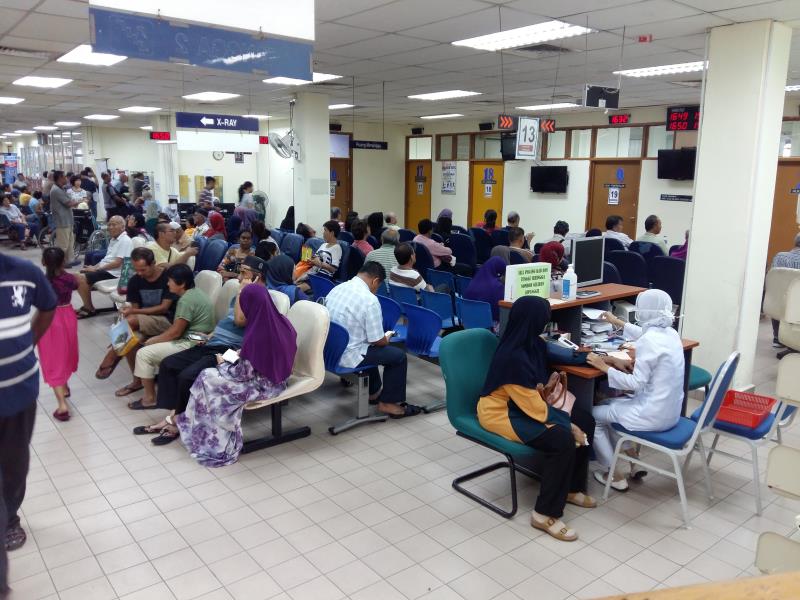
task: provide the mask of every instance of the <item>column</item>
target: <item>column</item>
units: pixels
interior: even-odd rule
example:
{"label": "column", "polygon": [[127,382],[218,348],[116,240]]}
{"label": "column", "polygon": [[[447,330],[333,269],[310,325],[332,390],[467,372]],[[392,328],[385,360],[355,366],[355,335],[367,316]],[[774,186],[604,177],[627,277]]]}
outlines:
{"label": "column", "polygon": [[[160,144],[153,142],[147,142],[154,145],[156,153],[156,165],[153,175],[154,181],[153,196],[162,207],[168,204],[169,195],[179,195],[179,172],[177,144]],[[150,123],[155,131],[169,131],[175,140],[174,115],[160,115],[152,118]]]}
{"label": "column", "polygon": [[778,154],[777,143],[780,133],[792,31],[785,25],[769,21],[757,21],[712,29],[709,36],[708,68],[702,107],[692,224],[684,295],[682,336],[701,342],[693,357],[695,363],[714,372],[733,350],[739,350],[741,357],[734,385],[740,388],[751,384],[770,228]]}
{"label": "column", "polygon": [[294,161],[294,191],[295,223],[307,223],[317,230],[317,235],[322,236],[321,225],[330,218],[329,174],[330,166],[328,95],[309,92],[299,92],[294,111],[293,127],[301,145],[300,161]]}

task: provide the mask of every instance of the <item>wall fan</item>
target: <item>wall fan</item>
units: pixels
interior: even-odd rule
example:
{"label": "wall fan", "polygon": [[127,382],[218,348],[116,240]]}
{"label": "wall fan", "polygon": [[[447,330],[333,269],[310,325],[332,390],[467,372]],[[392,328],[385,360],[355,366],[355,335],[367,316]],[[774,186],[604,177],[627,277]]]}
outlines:
{"label": "wall fan", "polygon": [[270,145],[277,154],[283,158],[293,158],[299,161],[300,151],[300,146],[299,141],[295,136],[294,132],[290,129],[283,137],[275,136],[270,136],[269,141]]}

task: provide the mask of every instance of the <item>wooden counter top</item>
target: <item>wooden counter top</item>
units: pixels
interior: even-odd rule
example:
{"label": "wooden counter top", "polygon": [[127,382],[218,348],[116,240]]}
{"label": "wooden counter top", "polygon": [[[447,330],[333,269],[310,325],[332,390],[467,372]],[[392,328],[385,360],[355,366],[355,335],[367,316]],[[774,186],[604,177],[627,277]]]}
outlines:
{"label": "wooden counter top", "polygon": [[785,573],[749,578],[738,579],[731,581],[719,582],[639,593],[617,595],[605,598],[602,600],[707,600],[716,598],[722,600],[795,600],[800,598],[800,572]]}
{"label": "wooden counter top", "polygon": [[[579,291],[599,291],[600,295],[587,298],[577,298],[573,300],[552,304],[551,309],[553,311],[618,299],[637,295],[642,292],[646,291],[646,288],[617,284],[599,284],[601,285],[590,286],[579,288]],[[510,308],[513,303],[503,300],[499,302],[499,307]],[[553,294],[550,298],[559,299],[557,295]]]}

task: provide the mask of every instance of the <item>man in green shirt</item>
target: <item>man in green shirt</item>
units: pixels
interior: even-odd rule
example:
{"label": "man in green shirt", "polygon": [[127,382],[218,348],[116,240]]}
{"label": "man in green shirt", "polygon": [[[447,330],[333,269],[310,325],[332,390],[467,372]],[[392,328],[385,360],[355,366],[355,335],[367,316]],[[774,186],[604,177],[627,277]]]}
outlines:
{"label": "man in green shirt", "polygon": [[167,271],[169,292],[178,297],[173,324],[163,333],[146,340],[136,356],[134,376],[140,379],[144,389],[142,398],[128,404],[129,409],[138,410],[156,408],[155,375],[159,365],[164,358],[194,346],[200,341],[206,339],[215,326],[214,310],[211,302],[206,294],[194,286],[194,276],[191,268],[184,264],[171,265]]}
{"label": "man in green shirt", "polygon": [[666,257],[668,254],[668,249],[667,242],[664,236],[660,235],[662,227],[661,219],[655,215],[649,215],[645,221],[645,226],[646,232],[635,241],[651,243],[660,247]]}

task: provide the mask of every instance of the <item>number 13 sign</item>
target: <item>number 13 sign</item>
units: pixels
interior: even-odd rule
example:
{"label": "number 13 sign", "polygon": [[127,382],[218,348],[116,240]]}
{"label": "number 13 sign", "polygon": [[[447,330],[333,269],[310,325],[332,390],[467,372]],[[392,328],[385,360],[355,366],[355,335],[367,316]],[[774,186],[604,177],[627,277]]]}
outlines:
{"label": "number 13 sign", "polygon": [[519,117],[518,124],[516,144],[516,159],[532,160],[537,160],[539,152],[539,141],[540,121],[538,118],[524,117]]}

